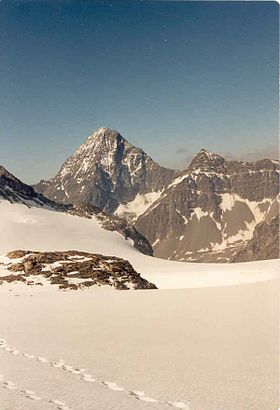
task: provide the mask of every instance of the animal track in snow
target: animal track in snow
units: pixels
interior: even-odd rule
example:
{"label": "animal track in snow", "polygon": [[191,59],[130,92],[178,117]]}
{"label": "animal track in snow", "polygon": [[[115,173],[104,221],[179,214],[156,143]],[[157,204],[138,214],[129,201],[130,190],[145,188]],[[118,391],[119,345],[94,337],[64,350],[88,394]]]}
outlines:
{"label": "animal track in snow", "polygon": [[37,401],[42,399],[41,397],[37,396],[35,392],[30,390],[22,390],[22,393],[26,396],[24,397],[28,398],[32,400],[36,400]]}
{"label": "animal track in snow", "polygon": [[[60,369],[66,372],[78,377],[82,381],[90,383],[96,383],[112,391],[126,394],[138,400],[150,403],[154,403],[167,405],[171,407],[179,409],[190,410],[188,405],[180,401],[166,401],[158,400],[148,396],[146,396],[144,392],[136,390],[129,390],[124,388],[113,382],[95,378],[92,374],[86,373],[86,369],[73,366],[67,364],[61,359],[56,361],[52,361],[44,357],[32,355],[27,353],[22,353],[13,347],[7,344],[6,340],[0,338],[0,348],[9,353],[16,355],[20,355],[26,358],[31,360],[35,360],[40,363],[48,365],[54,368]],[[64,403],[57,400],[48,401],[57,406],[57,410],[69,410],[70,408]],[[29,396],[33,396],[30,392]],[[32,393],[37,397],[33,391]],[[27,396],[25,397],[32,398]],[[0,379],[1,382],[1,376]]]}
{"label": "animal track in snow", "polygon": [[9,390],[16,390],[16,387],[14,383],[10,381],[5,381],[2,383],[2,387]]}
{"label": "animal track in snow", "polygon": [[145,396],[145,393],[141,391],[137,391],[133,390],[133,391],[128,392],[137,399],[142,401],[154,403],[158,402],[158,400],[151,398],[147,396]]}
{"label": "animal track in snow", "polygon": [[88,374],[82,374],[80,378],[82,380],[88,382],[93,382],[93,383],[97,382],[97,378],[96,380],[92,375]]}
{"label": "animal track in snow", "polygon": [[34,391],[25,389],[21,390],[17,387],[15,383],[9,380],[4,380],[4,376],[0,373],[0,387],[13,391],[24,396],[25,398],[36,401],[41,401],[47,402],[53,404],[56,409],[59,410],[71,410],[71,408],[66,405],[66,404],[60,401],[53,399],[51,400],[45,399],[37,395]]}
{"label": "animal track in snow", "polygon": [[36,360],[42,363],[48,363],[49,362],[48,359],[41,357],[37,356],[39,357],[36,357]]}
{"label": "animal track in snow", "polygon": [[103,384],[109,389],[115,391],[125,391],[125,389],[119,386],[115,383],[114,382],[104,381]]}
{"label": "animal track in snow", "polygon": [[70,410],[72,409],[65,404],[65,403],[58,400],[50,400],[49,402],[52,404],[54,404],[58,410]]}

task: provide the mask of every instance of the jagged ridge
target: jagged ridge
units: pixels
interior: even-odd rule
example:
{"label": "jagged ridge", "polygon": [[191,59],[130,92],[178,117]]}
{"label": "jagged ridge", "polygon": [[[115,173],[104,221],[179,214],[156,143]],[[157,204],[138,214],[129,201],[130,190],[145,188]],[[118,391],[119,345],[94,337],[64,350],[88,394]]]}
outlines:
{"label": "jagged ridge", "polygon": [[279,191],[279,162],[267,159],[254,162],[230,161],[221,156],[202,149],[195,157],[186,171],[182,172],[163,192],[159,198],[136,220],[136,227],[150,242],[153,246],[155,256],[183,261],[214,261],[223,259],[230,260],[228,252],[234,246],[240,246],[252,237],[255,226],[271,212],[275,215],[279,212],[276,198]]}
{"label": "jagged ridge", "polygon": [[35,205],[52,207],[58,209],[59,205],[40,194],[36,192],[32,187],[24,183],[17,178],[0,165],[0,198],[6,199],[12,203],[14,202],[19,203],[25,204],[27,206]]}

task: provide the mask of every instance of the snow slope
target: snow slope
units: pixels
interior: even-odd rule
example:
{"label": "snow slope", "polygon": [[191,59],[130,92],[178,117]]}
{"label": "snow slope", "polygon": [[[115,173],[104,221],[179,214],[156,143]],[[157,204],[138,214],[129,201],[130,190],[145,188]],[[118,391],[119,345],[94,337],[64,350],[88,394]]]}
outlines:
{"label": "snow slope", "polygon": [[21,204],[11,204],[3,199],[0,203],[0,231],[4,237],[0,243],[0,254],[17,249],[48,251],[77,250],[121,257],[130,261],[134,268],[146,279],[154,283],[160,288],[187,288],[223,286],[268,280],[276,277],[279,266],[278,260],[236,264],[202,264],[174,262],[147,256],[140,253],[118,233],[104,230],[95,218],[89,219],[37,207],[29,208]]}
{"label": "snow slope", "polygon": [[126,218],[133,221],[137,219],[141,215],[160,197],[163,191],[159,191],[155,192],[151,192],[144,194],[137,194],[135,198],[131,201],[125,204],[120,204],[116,210],[115,215]]}
{"label": "snow slope", "polygon": [[50,287],[47,292],[43,287],[0,286],[0,340],[0,383],[0,410],[256,410],[277,410],[279,387],[278,330],[279,326],[278,293],[276,280],[252,285],[194,289],[122,292],[104,288],[70,292],[58,292]]}
{"label": "snow slope", "polygon": [[34,250],[65,250],[74,249],[120,256],[129,260],[142,275],[162,289],[153,291],[120,292],[107,287],[65,292],[59,291],[53,286],[27,286],[23,284],[5,283],[0,288],[0,410],[200,410],[275,410],[279,406],[278,363],[279,295],[278,260],[227,265],[179,263],[150,257],[140,253],[121,234],[104,230],[95,219],[88,219],[41,208],[29,208],[23,205],[0,201],[0,254],[18,248]]}

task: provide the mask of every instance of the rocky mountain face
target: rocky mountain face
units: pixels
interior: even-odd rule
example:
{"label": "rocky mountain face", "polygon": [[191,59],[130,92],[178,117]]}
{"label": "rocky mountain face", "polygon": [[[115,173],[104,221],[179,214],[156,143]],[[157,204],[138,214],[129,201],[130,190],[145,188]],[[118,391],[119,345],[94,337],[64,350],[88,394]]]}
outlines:
{"label": "rocky mountain face", "polygon": [[55,208],[59,208],[58,204],[50,200],[34,190],[31,186],[25,184],[10,173],[2,166],[0,164],[0,198],[5,199],[12,203],[21,203],[27,206],[35,205],[42,206],[46,206]]}
{"label": "rocky mountain face", "polygon": [[149,240],[153,247],[155,256],[183,261],[218,261],[225,262],[233,260],[235,252],[247,243],[253,236],[254,230],[257,224],[266,219],[267,215],[275,216],[279,214],[279,208],[277,197],[279,190],[279,162],[271,160],[264,160],[251,163],[234,161],[229,161],[219,155],[211,153],[202,149],[192,161],[188,169],[179,176],[165,189],[157,200],[142,214],[136,219],[136,227]]}
{"label": "rocky mountain face", "polygon": [[227,262],[233,260],[236,253],[252,238],[256,225],[265,220],[268,214],[279,215],[279,206],[277,198],[279,190],[279,161],[266,159],[254,162],[230,161],[219,155],[203,149],[195,156],[186,170],[181,173],[161,167],[140,149],[133,146],[118,133],[107,128],[101,128],[91,135],[83,145],[64,163],[56,177],[49,181],[42,181],[34,187],[50,199],[65,203],[84,204],[98,207],[108,213],[124,218],[134,224],[136,228],[152,245],[155,256],[182,261],[214,261]]}
{"label": "rocky mountain face", "polygon": [[266,220],[259,223],[256,227],[254,231],[252,239],[248,241],[248,242],[242,249],[238,250],[230,262],[241,262],[261,260],[280,258],[279,237],[279,216],[277,215],[270,220]]}
{"label": "rocky mountain face", "polygon": [[126,238],[132,241],[134,247],[141,252],[148,255],[153,255],[153,250],[146,238],[141,235],[130,222],[122,218],[108,214],[96,207],[86,204],[75,205],[69,204],[59,204],[34,191],[32,187],[24,183],[11,174],[2,166],[0,166],[0,200],[7,200],[12,203],[18,203],[30,207],[36,206],[59,212],[63,212],[89,218],[96,218],[104,229],[118,232]]}
{"label": "rocky mountain face", "polygon": [[176,175],[175,171],[161,167],[150,158],[143,150],[132,145],[116,131],[105,128],[100,128],[90,136],[62,166],[58,174],[49,181],[42,181],[35,186],[36,190],[51,199],[63,203],[88,203],[108,212],[113,213],[119,205],[134,200],[137,195],[144,195],[148,193],[160,191],[168,185]]}
{"label": "rocky mountain face", "polygon": [[2,283],[21,282],[30,286],[43,286],[46,281],[51,285],[55,285],[62,290],[74,290],[96,286],[100,286],[107,285],[119,290],[140,289],[156,289],[155,285],[142,278],[133,268],[129,262],[121,258],[114,257],[77,251],[55,252],[39,252],[18,250],[9,252],[4,258],[5,262],[0,261],[0,265],[2,272],[0,278],[0,286]]}

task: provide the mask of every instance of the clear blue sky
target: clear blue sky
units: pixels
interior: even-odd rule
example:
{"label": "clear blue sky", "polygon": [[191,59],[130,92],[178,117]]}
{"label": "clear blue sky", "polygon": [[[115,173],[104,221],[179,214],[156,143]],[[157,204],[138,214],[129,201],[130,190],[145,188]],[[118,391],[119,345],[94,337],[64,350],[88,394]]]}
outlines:
{"label": "clear blue sky", "polygon": [[0,121],[1,163],[28,183],[53,176],[65,158],[71,154],[93,130],[104,125],[119,130],[124,137],[142,148],[163,165],[177,168],[186,166],[190,156],[202,147],[231,156],[246,158],[269,155],[275,149],[278,139],[278,4],[274,2],[200,2],[98,1],[50,0],[24,1],[2,0],[0,4],[0,84],[1,96]]}

